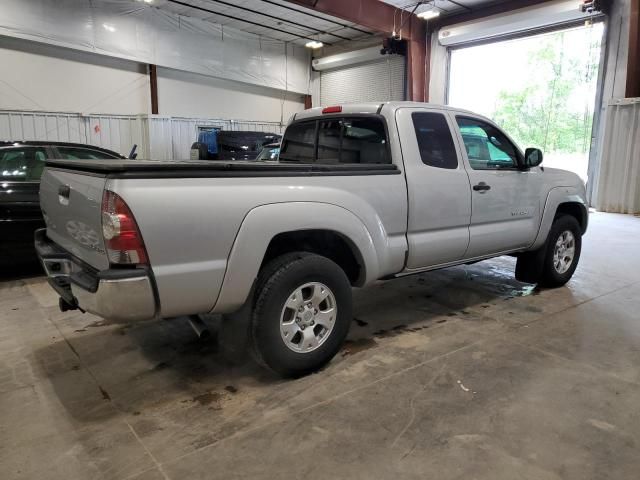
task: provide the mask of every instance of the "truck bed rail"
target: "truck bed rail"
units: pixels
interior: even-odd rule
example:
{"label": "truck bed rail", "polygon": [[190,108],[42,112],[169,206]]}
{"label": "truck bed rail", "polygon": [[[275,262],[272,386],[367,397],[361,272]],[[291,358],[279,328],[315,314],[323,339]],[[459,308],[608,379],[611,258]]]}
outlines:
{"label": "truck bed rail", "polygon": [[401,173],[397,166],[392,164],[317,164],[277,163],[198,161],[111,160],[47,160],[48,167],[64,170],[91,173],[112,178],[196,178],[235,177],[284,177],[307,176],[351,176],[374,175],[392,175]]}

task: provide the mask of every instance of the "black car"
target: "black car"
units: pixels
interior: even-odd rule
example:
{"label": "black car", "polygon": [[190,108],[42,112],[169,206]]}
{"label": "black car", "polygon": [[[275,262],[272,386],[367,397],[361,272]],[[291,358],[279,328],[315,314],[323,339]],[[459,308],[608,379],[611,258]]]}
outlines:
{"label": "black car", "polygon": [[46,158],[70,159],[124,159],[127,158],[113,151],[89,145],[72,143],[37,141],[0,141],[0,263],[35,259],[33,240],[34,231],[44,226],[39,203],[39,185]]}

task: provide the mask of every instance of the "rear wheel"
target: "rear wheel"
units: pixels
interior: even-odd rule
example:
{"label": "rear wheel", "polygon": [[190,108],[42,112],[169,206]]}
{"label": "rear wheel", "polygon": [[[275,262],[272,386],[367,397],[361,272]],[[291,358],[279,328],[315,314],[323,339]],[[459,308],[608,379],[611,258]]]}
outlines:
{"label": "rear wheel", "polygon": [[331,360],[339,350],[348,332],[351,318],[351,286],[343,270],[328,258],[304,252],[297,252],[279,257],[271,261],[262,271],[258,280],[255,305],[252,321],[252,339],[257,359],[271,369],[283,376],[300,376],[318,369]]}

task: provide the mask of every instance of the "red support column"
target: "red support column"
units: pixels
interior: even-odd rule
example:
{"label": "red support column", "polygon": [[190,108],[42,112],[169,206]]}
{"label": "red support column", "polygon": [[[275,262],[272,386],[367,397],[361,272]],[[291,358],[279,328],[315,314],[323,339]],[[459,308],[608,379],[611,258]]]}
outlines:
{"label": "red support column", "polygon": [[158,114],[158,99],[157,76],[157,68],[155,64],[149,64],[150,89],[151,103],[151,114]]}
{"label": "red support column", "polygon": [[413,17],[410,22],[410,39],[408,40],[407,61],[407,99],[418,102],[423,102],[428,101],[429,61],[430,63],[430,45],[427,45],[427,37],[425,23],[416,17]]}
{"label": "red support column", "polygon": [[304,110],[312,108],[312,96],[310,95],[304,95]]}

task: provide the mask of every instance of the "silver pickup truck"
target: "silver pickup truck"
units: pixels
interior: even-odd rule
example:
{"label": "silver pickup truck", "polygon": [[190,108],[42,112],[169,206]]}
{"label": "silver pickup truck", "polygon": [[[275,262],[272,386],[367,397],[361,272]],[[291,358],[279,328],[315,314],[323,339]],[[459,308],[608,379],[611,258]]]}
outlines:
{"label": "silver pickup truck", "polygon": [[576,269],[588,218],[584,184],[575,174],[541,166],[542,152],[532,148],[523,153],[492,121],[469,112],[422,103],[393,102],[380,104],[358,104],[306,110],[295,115],[285,131],[278,163],[241,162],[49,161],[41,182],[40,199],[47,228],[36,233],[36,247],[51,284],[61,295],[61,308],[78,308],[115,321],[133,321],[209,313],[250,312],[250,337],[260,360],[281,375],[300,375],[318,368],[337,354],[352,321],[351,287],[365,287],[373,282],[508,254],[517,256],[516,279],[549,287],[565,285]]}

